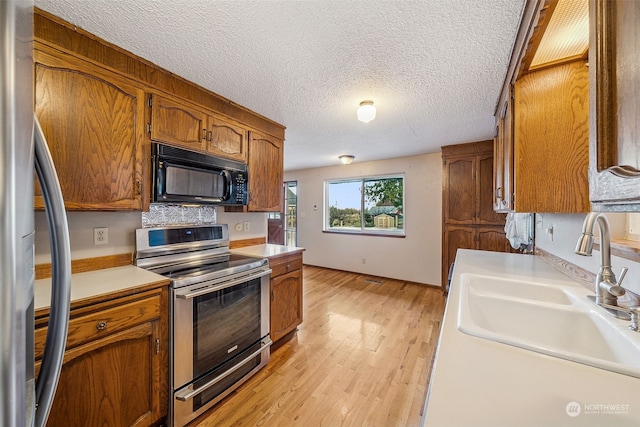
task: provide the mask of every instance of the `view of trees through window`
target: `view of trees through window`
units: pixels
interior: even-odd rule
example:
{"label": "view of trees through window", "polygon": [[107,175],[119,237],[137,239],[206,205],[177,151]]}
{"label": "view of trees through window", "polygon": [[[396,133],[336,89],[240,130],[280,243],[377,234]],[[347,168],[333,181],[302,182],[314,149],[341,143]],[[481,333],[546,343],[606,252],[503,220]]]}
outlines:
{"label": "view of trees through window", "polygon": [[340,180],[326,181],[326,198],[327,220],[326,229],[338,231],[356,231],[390,233],[396,234],[404,232],[404,215],[403,211],[404,199],[404,176],[387,176],[383,177],[355,178]]}

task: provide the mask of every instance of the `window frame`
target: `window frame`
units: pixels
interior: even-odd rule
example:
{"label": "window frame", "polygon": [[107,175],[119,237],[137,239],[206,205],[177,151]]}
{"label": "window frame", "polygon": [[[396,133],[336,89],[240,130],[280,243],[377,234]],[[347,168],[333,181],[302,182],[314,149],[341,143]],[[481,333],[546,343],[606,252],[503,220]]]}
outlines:
{"label": "window frame", "polygon": [[[405,238],[406,236],[406,218],[405,214],[406,194],[406,177],[405,173],[394,173],[390,174],[347,177],[331,179],[327,179],[323,181],[323,233],[345,234]],[[331,184],[335,184],[359,181],[362,189],[367,181],[383,180],[384,179],[402,179],[402,228],[387,229],[371,228],[364,227],[365,215],[365,200],[364,193],[361,189],[360,206],[361,217],[360,220],[361,224],[359,229],[354,227],[346,229],[333,227],[329,224],[330,218],[330,201],[329,188]]]}

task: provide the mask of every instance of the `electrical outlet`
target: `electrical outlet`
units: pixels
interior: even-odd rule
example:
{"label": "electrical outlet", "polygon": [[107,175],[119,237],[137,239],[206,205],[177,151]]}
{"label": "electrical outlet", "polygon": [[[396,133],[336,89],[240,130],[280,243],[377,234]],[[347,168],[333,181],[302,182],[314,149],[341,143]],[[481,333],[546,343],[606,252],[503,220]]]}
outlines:
{"label": "electrical outlet", "polygon": [[248,221],[244,221],[243,226],[244,232],[249,232],[250,230],[250,222]]}
{"label": "electrical outlet", "polygon": [[106,227],[98,227],[100,228],[95,228],[93,229],[94,233],[94,245],[103,245],[108,243],[108,228]]}

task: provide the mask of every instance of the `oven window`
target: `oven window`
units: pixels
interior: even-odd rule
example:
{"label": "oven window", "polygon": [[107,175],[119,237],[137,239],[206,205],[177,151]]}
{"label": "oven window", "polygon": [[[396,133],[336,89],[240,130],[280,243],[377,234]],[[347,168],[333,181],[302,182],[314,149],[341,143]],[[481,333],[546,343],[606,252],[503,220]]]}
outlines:
{"label": "oven window", "polygon": [[211,370],[250,347],[261,339],[261,279],[257,278],[225,289],[195,298],[193,315],[194,329],[194,352],[193,357],[194,377],[197,378]]}

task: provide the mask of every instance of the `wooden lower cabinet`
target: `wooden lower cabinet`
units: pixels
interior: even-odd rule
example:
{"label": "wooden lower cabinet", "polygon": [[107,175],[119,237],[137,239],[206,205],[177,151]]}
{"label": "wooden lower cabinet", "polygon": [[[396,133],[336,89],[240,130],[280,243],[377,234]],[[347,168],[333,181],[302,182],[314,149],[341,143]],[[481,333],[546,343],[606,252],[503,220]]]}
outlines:
{"label": "wooden lower cabinet", "polygon": [[473,249],[489,251],[506,252],[516,252],[511,247],[502,226],[464,226],[446,225],[443,234],[443,255],[442,273],[443,281],[442,286],[446,288],[449,269],[455,260],[456,254],[458,249]]}
{"label": "wooden lower cabinet", "polygon": [[[47,426],[148,426],[162,423],[167,414],[168,396],[168,292],[166,286],[150,291],[100,302],[71,311],[67,344],[60,378]],[[36,320],[35,344],[37,361],[41,357],[46,334],[47,316]]]}
{"label": "wooden lower cabinet", "polygon": [[296,329],[301,324],[303,319],[302,300],[302,252],[281,257],[270,258],[270,265],[272,269],[270,287],[270,335],[273,342],[277,341]]}

